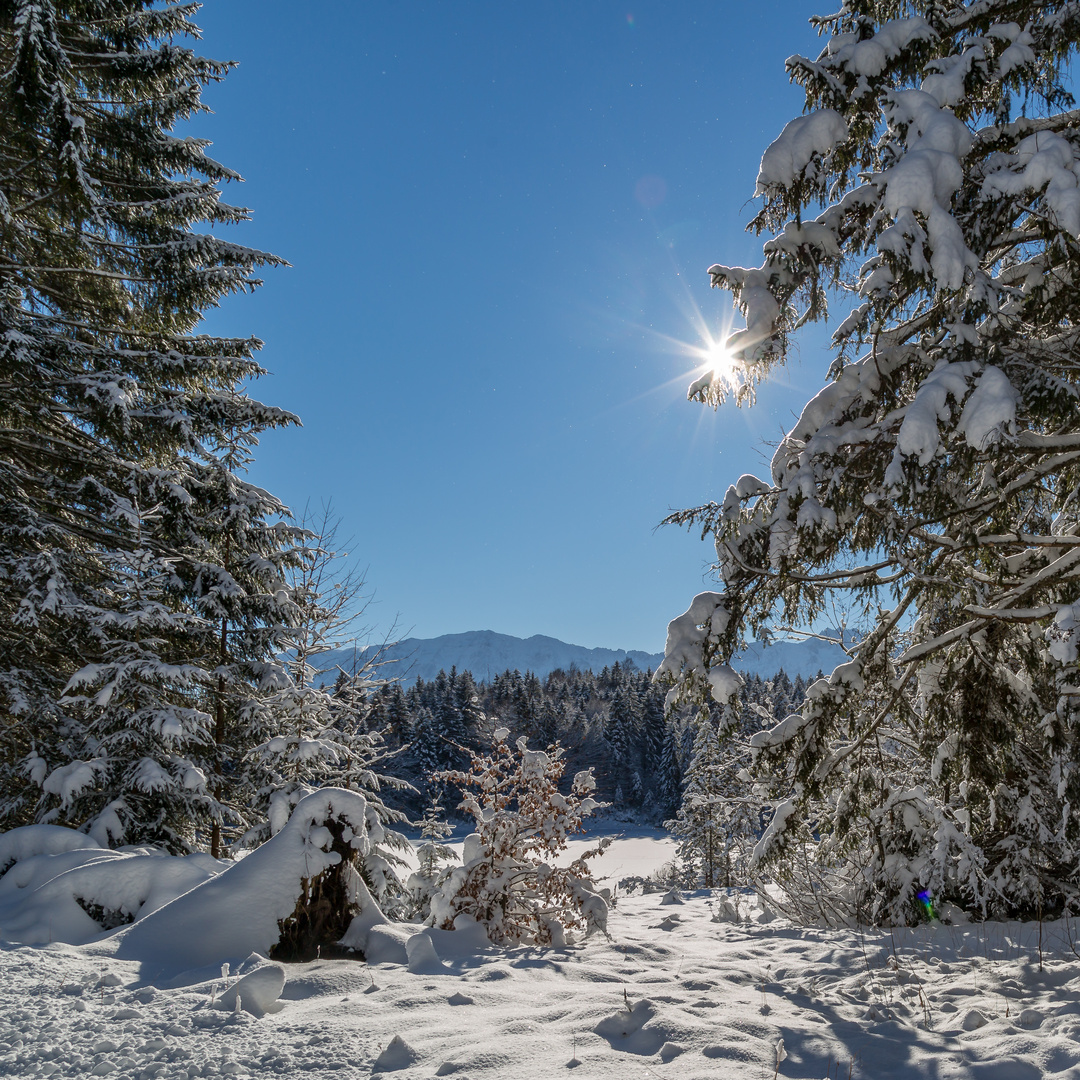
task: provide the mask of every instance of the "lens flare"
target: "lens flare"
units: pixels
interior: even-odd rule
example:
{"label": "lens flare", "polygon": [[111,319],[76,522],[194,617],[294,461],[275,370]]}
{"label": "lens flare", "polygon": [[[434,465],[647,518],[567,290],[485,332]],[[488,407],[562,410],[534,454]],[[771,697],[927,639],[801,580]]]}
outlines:
{"label": "lens flare", "polygon": [[917,894],[917,898],[923,905],[929,918],[934,920],[935,916],[933,908],[933,900],[931,895],[928,890],[923,890]]}
{"label": "lens flare", "polygon": [[726,344],[732,332],[732,324],[736,315],[734,307],[723,313],[717,321],[708,320],[687,288],[681,303],[688,325],[696,331],[697,343],[678,342],[679,350],[695,360],[699,366],[692,385],[699,385],[705,379],[717,392],[721,401],[727,393],[737,391],[742,381],[743,371],[742,363],[729,351]]}
{"label": "lens flare", "polygon": [[701,350],[705,364],[711,370],[714,381],[720,380],[732,387],[736,385],[736,361],[722,340],[720,341],[711,341]]}

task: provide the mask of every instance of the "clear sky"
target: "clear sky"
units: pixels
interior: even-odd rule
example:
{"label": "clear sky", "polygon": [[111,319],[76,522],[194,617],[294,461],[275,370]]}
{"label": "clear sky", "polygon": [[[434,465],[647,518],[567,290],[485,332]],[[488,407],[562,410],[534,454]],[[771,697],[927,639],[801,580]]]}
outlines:
{"label": "clear sky", "polygon": [[254,395],[300,414],[304,428],[265,436],[251,475],[297,510],[332,499],[376,596],[368,613],[383,631],[397,618],[400,635],[424,637],[483,628],[526,637],[539,632],[588,646],[661,650],[667,623],[709,582],[710,544],[658,523],[669,510],[720,498],[742,472],[763,470],[772,441],[822,382],[827,363],[822,332],[804,339],[799,360],[747,410],[728,405],[716,413],[684,398],[698,360],[686,353],[731,315],[728,295],[708,288],[710,263],[759,265],[761,240],[745,232],[760,153],[803,105],[782,69],[785,56],[819,47],[806,19],[819,7],[796,0],[746,4],[717,0],[584,0],[286,3],[281,0],[209,0],[198,16],[204,54],[241,65],[204,97],[214,112],[192,126],[247,183],[226,188],[226,198],[254,211],[234,238],[289,259],[255,296],[232,299],[208,318],[208,331],[259,335],[270,376],[256,384]]}

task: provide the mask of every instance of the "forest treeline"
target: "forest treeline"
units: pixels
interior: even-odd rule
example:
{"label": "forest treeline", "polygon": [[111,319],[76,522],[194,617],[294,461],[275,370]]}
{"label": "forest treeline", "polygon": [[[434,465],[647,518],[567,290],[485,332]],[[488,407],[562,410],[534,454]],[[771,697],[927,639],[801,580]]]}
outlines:
{"label": "forest treeline", "polygon": [[[615,811],[634,811],[646,822],[661,823],[679,812],[702,718],[697,709],[675,709],[665,718],[665,687],[654,682],[651,673],[619,662],[599,671],[555,670],[542,679],[532,672],[506,671],[478,684],[468,670],[440,671],[433,680],[387,681],[367,693],[362,724],[369,733],[381,733],[389,757],[380,764],[383,772],[408,782],[416,790],[393,793],[388,800],[413,815],[433,793],[451,813],[457,799],[430,778],[436,772],[468,767],[470,752],[483,753],[490,749],[495,728],[508,727],[512,741],[524,736],[533,749],[559,743],[566,750],[566,783],[578,771],[593,768],[599,797]],[[798,674],[793,681],[783,670],[770,679],[747,676],[739,693],[739,730],[750,733],[793,712],[802,704],[807,682]],[[721,723],[721,709],[711,709],[709,726],[715,734]],[[336,690],[345,692],[350,680],[340,673]]]}

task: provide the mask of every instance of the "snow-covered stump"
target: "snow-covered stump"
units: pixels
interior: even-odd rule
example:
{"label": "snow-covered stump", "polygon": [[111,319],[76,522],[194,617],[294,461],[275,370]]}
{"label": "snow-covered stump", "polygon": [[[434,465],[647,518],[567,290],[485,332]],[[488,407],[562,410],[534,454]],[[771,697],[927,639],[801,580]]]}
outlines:
{"label": "snow-covered stump", "polygon": [[329,817],[317,827],[329,834],[330,840],[324,851],[339,858],[320,872],[302,881],[302,892],[291,915],[279,921],[280,935],[277,943],[270,951],[270,958],[286,962],[304,962],[323,956],[356,957],[356,951],[340,945],[361,905],[362,896],[373,903],[360,875],[361,852],[351,844],[356,835],[350,822],[341,817]]}
{"label": "snow-covered stump", "polygon": [[[358,915],[366,928],[384,919],[357,868],[373,849],[367,825],[367,801],[358,792],[325,787],[301,799],[285,827],[276,836],[211,879],[123,931],[118,957],[143,961],[152,967],[182,971],[220,965],[223,961],[244,960],[253,953],[281,960],[302,960],[320,954],[346,955],[339,943]],[[355,930],[346,943],[355,947],[363,939]]]}

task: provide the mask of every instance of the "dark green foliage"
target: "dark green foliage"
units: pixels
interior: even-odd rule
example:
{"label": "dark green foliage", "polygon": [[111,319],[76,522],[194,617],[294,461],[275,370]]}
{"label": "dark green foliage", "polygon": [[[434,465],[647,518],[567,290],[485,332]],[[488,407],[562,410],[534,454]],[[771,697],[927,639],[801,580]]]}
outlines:
{"label": "dark green foliage", "polygon": [[294,416],[250,398],[243,388],[263,372],[253,358],[260,342],[196,334],[203,310],[258,284],[256,270],[282,261],[226,240],[219,231],[248,215],[222,199],[221,184],[240,177],[207,155],[205,140],[174,135],[174,127],[201,112],[200,90],[225,75],[230,65],[200,57],[179,43],[192,34],[196,5],[127,0],[7,0],[0,4],[0,787],[4,825],[47,819],[97,829],[103,839],[157,841],[179,850],[244,826],[245,792],[237,764],[264,721],[259,698],[274,676],[278,629],[293,617],[282,574],[301,538],[280,520],[284,507],[241,476],[260,431],[296,422]]}
{"label": "dark green foliage", "polygon": [[[392,742],[398,729],[412,732],[406,751],[384,764],[383,769],[436,797],[450,798],[428,784],[437,748],[442,742],[437,716],[445,714],[448,701],[461,700],[460,685],[469,686],[471,706],[478,718],[461,744],[470,754],[482,751],[494,728],[506,726],[513,741],[533,730],[539,715],[549,744],[559,742],[564,748],[568,774],[594,768],[598,783],[597,794],[616,811],[631,811],[656,824],[675,816],[683,801],[683,772],[692,757],[691,746],[696,729],[692,710],[676,710],[664,718],[665,688],[654,683],[648,673],[617,665],[597,675],[587,671],[554,671],[542,682],[534,675],[508,671],[494,677],[490,683],[475,684],[469,671],[445,673],[430,682],[419,679],[406,692],[396,685],[383,687],[373,695],[373,714],[385,726],[392,711],[396,718],[387,735]],[[771,707],[776,683],[753,676],[746,680],[739,709],[738,737],[761,727],[756,705]],[[420,795],[387,793],[387,800],[416,816],[426,812]],[[785,692],[797,708],[801,692],[787,679]]]}

